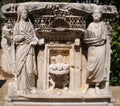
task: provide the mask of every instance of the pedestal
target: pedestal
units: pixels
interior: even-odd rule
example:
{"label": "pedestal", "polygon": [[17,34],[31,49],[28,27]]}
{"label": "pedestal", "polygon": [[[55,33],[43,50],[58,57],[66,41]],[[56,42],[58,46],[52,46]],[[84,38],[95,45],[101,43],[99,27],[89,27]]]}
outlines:
{"label": "pedestal", "polygon": [[46,93],[42,93],[40,96],[39,93],[34,95],[32,94],[26,95],[22,95],[18,97],[14,98],[10,98],[6,96],[6,99],[5,106],[114,106],[113,104],[112,97],[109,95],[83,95],[75,93],[70,92],[70,93],[61,94],[61,92],[57,92],[55,95],[53,92],[51,94],[47,92]]}

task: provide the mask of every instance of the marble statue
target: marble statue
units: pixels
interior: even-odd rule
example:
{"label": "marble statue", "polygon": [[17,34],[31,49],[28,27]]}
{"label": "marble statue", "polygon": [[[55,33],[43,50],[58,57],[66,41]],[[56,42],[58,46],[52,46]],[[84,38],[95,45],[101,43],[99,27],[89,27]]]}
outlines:
{"label": "marble statue", "polygon": [[9,74],[13,74],[11,64],[12,66],[11,61],[11,55],[12,57],[11,52],[12,38],[12,28],[9,26],[11,26],[8,20],[5,21],[7,21],[3,27],[2,30],[2,37],[1,44],[3,51],[3,53],[1,57],[2,61],[2,68],[5,72]]}
{"label": "marble statue", "polygon": [[[12,26],[9,28],[8,24],[5,23],[3,27],[3,35],[2,39],[3,49],[3,70],[8,73],[15,75],[8,85],[8,91],[5,98],[5,106],[49,106],[89,106],[113,106],[113,101],[111,93],[108,88],[109,84],[110,68],[110,56],[111,50],[110,45],[112,33],[111,23],[114,19],[115,14],[117,14],[117,10],[115,6],[107,5],[101,5],[82,3],[69,3],[29,2],[24,3],[13,3],[4,5],[1,9],[6,18]],[[93,22],[91,22],[91,16],[93,16]],[[103,17],[102,13],[106,15],[103,15],[108,17]]]}
{"label": "marble statue", "polygon": [[35,86],[35,76],[37,73],[36,67],[35,54],[35,48],[34,50],[35,44],[36,46],[38,42],[38,38],[36,36],[35,30],[32,23],[31,22],[29,18],[29,16],[27,8],[24,6],[19,6],[17,10],[17,14],[18,16],[17,21],[13,29],[13,41],[16,47],[15,48],[15,62],[16,64],[15,68],[16,68],[14,73],[17,78],[18,82],[18,90],[23,92],[24,93],[29,93],[33,86],[34,88]]}
{"label": "marble statue", "polygon": [[98,89],[101,88],[105,88],[105,84],[103,87],[103,83],[104,85],[107,79],[108,73],[107,75],[108,71],[107,73],[107,67],[106,63],[108,58],[106,58],[107,56],[107,50],[106,46],[107,47],[106,43],[107,41],[108,31],[106,23],[100,20],[102,16],[102,11],[101,13],[100,9],[96,9],[92,15],[93,19],[93,22],[89,24],[88,29],[87,27],[88,35],[88,36],[84,38],[86,39],[84,39],[86,44],[88,45],[88,55],[87,72],[87,78],[89,85],[90,89],[91,87],[95,88],[97,93],[98,93]]}

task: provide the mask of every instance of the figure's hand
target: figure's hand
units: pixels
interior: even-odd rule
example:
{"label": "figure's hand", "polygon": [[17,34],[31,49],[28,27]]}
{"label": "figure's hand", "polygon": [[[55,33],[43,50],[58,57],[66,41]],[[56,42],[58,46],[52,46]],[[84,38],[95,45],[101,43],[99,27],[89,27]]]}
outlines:
{"label": "figure's hand", "polygon": [[38,40],[38,44],[41,45],[45,44],[44,43],[44,38],[42,38]]}
{"label": "figure's hand", "polygon": [[31,42],[29,43],[34,46],[35,45],[37,45],[38,41],[38,39],[37,38],[33,38]]}
{"label": "figure's hand", "polygon": [[16,43],[18,43],[24,40],[25,39],[24,35],[17,35],[13,37],[13,41]]}
{"label": "figure's hand", "polygon": [[33,41],[29,43],[32,45],[37,45],[37,41]]}

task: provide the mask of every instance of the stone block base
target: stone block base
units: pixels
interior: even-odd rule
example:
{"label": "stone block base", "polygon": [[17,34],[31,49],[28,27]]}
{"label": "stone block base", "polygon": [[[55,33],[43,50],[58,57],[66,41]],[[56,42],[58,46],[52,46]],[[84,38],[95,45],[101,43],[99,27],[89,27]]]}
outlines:
{"label": "stone block base", "polygon": [[83,98],[85,99],[81,98],[54,98],[50,97],[52,98],[18,98],[14,99],[16,98],[13,99],[7,98],[5,104],[5,106],[114,106],[112,101],[109,100],[111,99],[105,98]]}
{"label": "stone block base", "polygon": [[[41,94],[31,94],[15,96],[14,97],[6,96],[5,101],[5,106],[113,106],[113,99],[111,95],[110,94],[108,95],[83,95],[79,94],[75,93],[77,94],[71,92],[63,94],[62,93],[56,94],[57,93],[53,94],[49,94],[51,93],[46,91],[46,94],[45,92],[41,92]],[[39,91],[38,93],[40,93]]]}
{"label": "stone block base", "polygon": [[113,103],[104,103],[106,102],[102,103],[101,102],[93,103],[87,102],[81,103],[77,102],[73,103],[75,102],[45,102],[47,103],[41,102],[27,102],[21,101],[23,102],[18,101],[20,102],[6,102],[5,106],[113,106]]}

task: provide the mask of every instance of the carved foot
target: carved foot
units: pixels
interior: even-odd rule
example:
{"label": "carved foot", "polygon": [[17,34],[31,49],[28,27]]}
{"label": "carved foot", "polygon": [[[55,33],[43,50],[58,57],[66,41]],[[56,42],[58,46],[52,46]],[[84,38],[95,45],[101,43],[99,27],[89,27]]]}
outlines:
{"label": "carved foot", "polygon": [[95,87],[96,96],[97,95],[101,95],[102,94],[99,87]]}
{"label": "carved foot", "polygon": [[37,89],[34,87],[31,88],[31,93],[34,94],[38,93],[37,92]]}
{"label": "carved foot", "polygon": [[30,95],[30,91],[31,90],[27,89],[23,91],[22,90],[22,94],[28,95],[29,93]]}
{"label": "carved foot", "polygon": [[86,93],[86,94],[91,96],[96,95],[95,88],[89,88]]}

